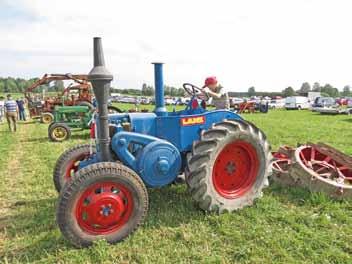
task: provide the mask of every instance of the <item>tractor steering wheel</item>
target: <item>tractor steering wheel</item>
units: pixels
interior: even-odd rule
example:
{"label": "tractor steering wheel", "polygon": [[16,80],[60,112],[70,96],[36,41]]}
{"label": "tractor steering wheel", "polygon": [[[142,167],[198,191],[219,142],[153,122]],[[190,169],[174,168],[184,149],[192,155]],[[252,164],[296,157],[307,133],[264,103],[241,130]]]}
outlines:
{"label": "tractor steering wheel", "polygon": [[195,97],[202,100],[206,100],[205,101],[209,99],[207,94],[203,92],[203,89],[198,87],[197,86],[190,83],[184,83],[183,86],[184,89],[190,96]]}

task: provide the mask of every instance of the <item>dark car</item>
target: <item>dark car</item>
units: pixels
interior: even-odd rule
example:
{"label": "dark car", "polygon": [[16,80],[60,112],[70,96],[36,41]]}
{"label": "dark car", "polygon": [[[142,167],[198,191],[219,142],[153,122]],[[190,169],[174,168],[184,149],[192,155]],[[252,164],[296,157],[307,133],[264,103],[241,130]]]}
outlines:
{"label": "dark car", "polygon": [[330,97],[317,97],[315,100],[313,105],[312,106],[313,108],[320,107],[330,107],[336,105],[336,100],[334,98]]}

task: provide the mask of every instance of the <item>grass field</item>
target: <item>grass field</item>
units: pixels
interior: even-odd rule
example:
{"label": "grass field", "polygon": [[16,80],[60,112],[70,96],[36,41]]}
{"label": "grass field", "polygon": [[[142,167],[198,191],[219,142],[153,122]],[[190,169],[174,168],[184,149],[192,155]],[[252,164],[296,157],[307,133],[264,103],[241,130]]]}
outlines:
{"label": "grass field", "polygon": [[[161,189],[149,190],[150,200],[150,210],[144,225],[122,243],[111,246],[102,241],[87,249],[76,250],[62,237],[55,222],[55,206],[58,195],[55,191],[52,182],[52,169],[59,154],[69,147],[89,140],[87,131],[74,133],[72,140],[62,143],[50,143],[47,138],[47,126],[32,122],[20,123],[18,132],[14,134],[8,133],[6,124],[0,125],[0,262],[5,263],[154,263],[352,263],[352,203],[348,201],[333,201],[323,195],[313,194],[301,189],[284,189],[274,184],[265,190],[264,196],[253,206],[233,214],[215,215],[202,212],[194,205],[184,185],[175,185]],[[314,141],[322,141],[332,145],[352,155],[352,118],[347,116],[324,116],[306,111],[272,111],[267,114],[259,114],[245,115],[245,118],[257,124],[267,135],[274,149],[283,144],[295,145],[299,142]]]}

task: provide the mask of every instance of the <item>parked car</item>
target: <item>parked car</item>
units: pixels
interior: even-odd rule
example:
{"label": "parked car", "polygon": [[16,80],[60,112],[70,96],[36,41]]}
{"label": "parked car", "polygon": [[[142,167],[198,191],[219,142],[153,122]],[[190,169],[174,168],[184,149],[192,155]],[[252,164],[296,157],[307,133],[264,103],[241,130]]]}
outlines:
{"label": "parked car", "polygon": [[150,104],[151,102],[150,98],[146,97],[142,97],[140,100],[140,103],[144,105]]}
{"label": "parked car", "polygon": [[330,107],[336,105],[336,100],[334,98],[330,97],[317,97],[314,102],[312,106],[313,109],[319,107]]}
{"label": "parked car", "polygon": [[309,101],[307,97],[299,96],[293,96],[291,97],[287,97],[285,101],[285,109],[289,110],[293,109],[297,109],[299,110],[304,109],[308,109],[310,105],[309,106]]}
{"label": "parked car", "polygon": [[175,100],[172,98],[165,98],[165,105],[171,105],[175,104]]}
{"label": "parked car", "polygon": [[284,108],[285,106],[285,99],[272,99],[269,103],[269,108],[272,109],[277,109]]}
{"label": "parked car", "polygon": [[239,109],[239,105],[245,101],[241,98],[232,97],[231,99],[230,97],[230,107],[236,109],[234,110],[238,110]]}
{"label": "parked car", "polygon": [[134,97],[126,96],[122,96],[124,97],[120,97],[119,100],[120,103],[136,103],[136,98]]}

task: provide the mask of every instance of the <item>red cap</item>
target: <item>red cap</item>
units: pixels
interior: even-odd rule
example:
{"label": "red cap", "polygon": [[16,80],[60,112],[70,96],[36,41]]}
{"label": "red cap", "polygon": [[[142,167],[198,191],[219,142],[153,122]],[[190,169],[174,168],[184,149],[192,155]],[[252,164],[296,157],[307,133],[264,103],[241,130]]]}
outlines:
{"label": "red cap", "polygon": [[205,82],[203,88],[207,87],[209,85],[215,85],[217,84],[217,80],[215,76],[210,76],[212,77],[207,77],[205,80]]}

